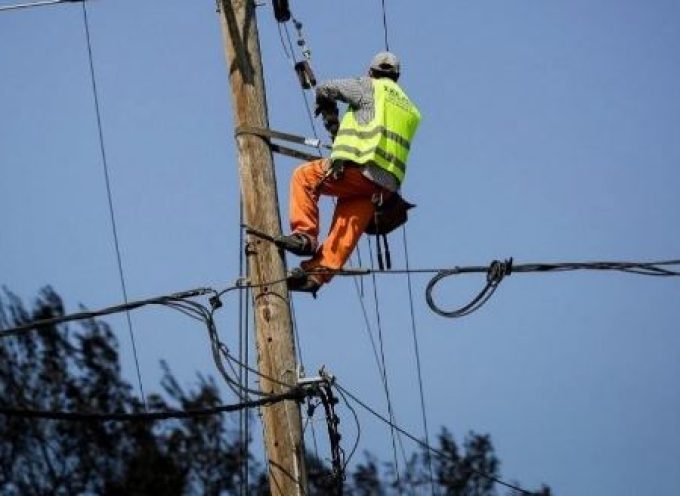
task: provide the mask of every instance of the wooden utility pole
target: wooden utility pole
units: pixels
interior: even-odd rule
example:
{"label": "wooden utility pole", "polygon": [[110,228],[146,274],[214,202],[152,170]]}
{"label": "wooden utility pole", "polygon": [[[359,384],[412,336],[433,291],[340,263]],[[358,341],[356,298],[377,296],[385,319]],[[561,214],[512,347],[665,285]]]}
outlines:
{"label": "wooden utility pole", "polygon": [[[276,380],[260,379],[261,391],[268,393],[279,393],[289,389],[280,383],[295,385],[297,378],[294,344],[285,269],[281,253],[273,243],[255,239],[249,254],[250,280],[253,285],[253,299],[259,371],[262,375]],[[269,128],[254,0],[217,0],[231,85],[235,128],[242,126]],[[277,496],[306,495],[307,489],[299,405],[293,400],[262,408],[271,495]],[[240,181],[244,207],[245,222],[251,227],[275,236],[282,234],[272,154],[266,142],[260,137],[248,134],[241,134],[236,138],[239,156]]]}

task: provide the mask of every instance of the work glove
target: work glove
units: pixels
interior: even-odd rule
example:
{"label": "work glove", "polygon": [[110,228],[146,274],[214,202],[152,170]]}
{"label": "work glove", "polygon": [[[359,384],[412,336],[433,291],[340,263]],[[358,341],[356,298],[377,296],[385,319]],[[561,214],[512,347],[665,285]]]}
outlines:
{"label": "work glove", "polygon": [[333,140],[334,140],[339,128],[339,119],[337,113],[329,113],[323,115],[322,120],[324,126],[327,131],[330,135]]}
{"label": "work glove", "polygon": [[316,117],[323,113],[334,112],[338,112],[337,104],[333,99],[319,95],[317,95],[316,98],[314,116]]}

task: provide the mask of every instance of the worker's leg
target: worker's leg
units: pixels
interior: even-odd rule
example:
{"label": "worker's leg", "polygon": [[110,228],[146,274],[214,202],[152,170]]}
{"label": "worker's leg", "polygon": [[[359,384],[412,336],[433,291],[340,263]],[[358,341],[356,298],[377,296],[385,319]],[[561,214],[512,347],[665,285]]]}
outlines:
{"label": "worker's leg", "polygon": [[[381,187],[366,178],[359,169],[347,167],[341,180],[330,180],[322,186],[321,193],[336,196],[338,199],[328,237],[312,259],[301,263],[303,270],[312,270],[322,268],[336,270],[342,268],[354,249],[374,213],[374,205],[371,199],[373,194],[383,191]],[[332,276],[324,275],[314,278],[320,282],[328,282]]]}
{"label": "worker's leg", "polygon": [[319,212],[318,205],[319,193],[317,188],[323,177],[325,170],[325,160],[322,159],[305,163],[296,168],[292,176],[290,186],[289,212],[291,232],[307,235],[315,247],[318,243],[319,225]]}

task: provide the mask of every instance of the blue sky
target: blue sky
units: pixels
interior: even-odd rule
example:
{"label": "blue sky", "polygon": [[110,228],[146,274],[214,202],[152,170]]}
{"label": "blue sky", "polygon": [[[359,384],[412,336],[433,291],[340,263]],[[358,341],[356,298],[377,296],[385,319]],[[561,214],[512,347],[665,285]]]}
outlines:
{"label": "blue sky", "polygon": [[[418,206],[407,226],[411,267],[477,265],[512,256],[517,263],[604,260],[656,261],[680,256],[680,5],[672,1],[488,1],[478,2],[386,2],[390,48],[403,59],[403,85],[421,109],[424,118],[413,148],[404,194]],[[630,275],[575,273],[509,276],[483,310],[456,321],[430,313],[423,296],[428,276],[412,278],[430,434],[445,425],[460,439],[468,430],[492,434],[504,477],[534,489],[545,481],[560,495],[605,495],[673,494],[678,491],[680,450],[680,281]],[[238,177],[226,67],[214,2],[98,0],[88,6],[105,141],[127,287],[132,300],[203,286],[227,287],[239,276]],[[42,286],[51,283],[74,312],[80,303],[94,310],[122,301],[106,198],[80,4],[63,5],[0,13],[0,282],[30,302]],[[352,280],[338,278],[314,300],[305,295],[294,298],[305,368],[311,372],[325,364],[349,390],[385,413],[385,399]],[[291,1],[294,15],[302,21],[318,79],[364,74],[371,56],[383,48],[381,1]],[[204,330],[197,323],[164,309],[143,309],[132,314],[145,389],[155,390],[164,358],[187,386],[198,372],[215,374]],[[377,276],[387,367],[397,421],[412,433],[422,433],[406,281],[403,276]],[[312,133],[302,98],[269,7],[261,7],[258,16],[272,128],[307,135]],[[443,281],[435,295],[445,308],[465,303],[482,283],[481,277],[469,276]],[[388,429],[361,411],[362,446],[389,461],[391,452]],[[237,301],[231,296],[217,321],[225,342],[236,350]],[[124,317],[107,319],[119,332],[125,375],[134,382],[134,370]],[[287,215],[287,184],[294,160],[275,159],[283,225]],[[395,267],[405,266],[400,234],[391,239]],[[341,427],[348,445],[355,431],[346,409]],[[366,280],[367,307],[372,310],[370,281]]]}

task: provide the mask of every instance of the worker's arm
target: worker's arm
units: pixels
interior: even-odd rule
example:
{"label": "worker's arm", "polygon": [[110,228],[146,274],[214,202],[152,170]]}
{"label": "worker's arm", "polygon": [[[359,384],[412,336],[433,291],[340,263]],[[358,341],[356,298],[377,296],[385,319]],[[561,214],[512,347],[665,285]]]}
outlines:
{"label": "worker's arm", "polygon": [[322,101],[341,101],[356,109],[362,108],[368,104],[372,104],[373,90],[370,78],[362,77],[363,78],[339,79],[327,81],[316,87],[317,102]]}
{"label": "worker's arm", "polygon": [[339,126],[339,114],[336,102],[340,101],[346,103],[357,112],[357,119],[367,122],[373,118],[374,112],[373,86],[370,78],[362,77],[363,78],[341,79],[327,81],[316,87],[316,108],[315,115],[322,114],[324,125],[334,139]]}

